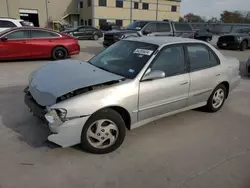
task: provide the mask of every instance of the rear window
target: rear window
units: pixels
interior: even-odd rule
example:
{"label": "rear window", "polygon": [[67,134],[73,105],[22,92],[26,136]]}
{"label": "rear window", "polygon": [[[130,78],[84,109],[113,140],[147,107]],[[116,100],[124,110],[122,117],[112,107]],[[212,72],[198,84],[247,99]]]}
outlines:
{"label": "rear window", "polygon": [[5,20],[0,20],[0,28],[10,28],[17,27],[13,22]]}
{"label": "rear window", "polygon": [[174,23],[174,27],[176,31],[193,31],[192,27],[188,24],[182,23]]}

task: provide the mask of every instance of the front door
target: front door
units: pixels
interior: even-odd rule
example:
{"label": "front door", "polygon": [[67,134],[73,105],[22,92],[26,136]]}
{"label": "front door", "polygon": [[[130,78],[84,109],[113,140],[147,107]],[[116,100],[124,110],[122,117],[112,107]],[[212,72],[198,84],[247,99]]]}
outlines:
{"label": "front door", "polygon": [[30,39],[29,31],[27,30],[17,30],[19,31],[10,32],[10,33],[5,35],[6,38],[7,36],[7,40],[6,41],[2,41],[0,42],[1,50],[1,58],[4,59],[17,59],[28,58],[30,55],[30,50],[28,42]]}
{"label": "front door", "polygon": [[202,44],[188,44],[187,47],[187,53],[189,58],[190,68],[190,90],[189,94],[188,105],[193,105],[201,103],[207,101],[213,90],[219,84],[221,76],[222,76],[222,72],[219,59],[215,53],[211,51],[208,47]]}
{"label": "front door", "polygon": [[184,52],[184,47],[181,45],[172,45],[163,48],[158,54],[153,62],[150,66],[147,72],[157,70],[165,71],[166,77],[160,79],[148,81],[141,81],[140,85],[139,94],[139,114],[138,121],[146,120],[146,119],[167,113],[173,111],[186,107],[188,99],[189,84],[190,80],[189,74],[187,71],[186,60]]}

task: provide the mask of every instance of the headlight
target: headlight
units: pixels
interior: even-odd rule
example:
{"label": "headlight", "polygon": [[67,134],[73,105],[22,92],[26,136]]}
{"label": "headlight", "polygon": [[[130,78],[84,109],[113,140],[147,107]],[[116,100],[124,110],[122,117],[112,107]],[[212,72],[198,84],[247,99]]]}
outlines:
{"label": "headlight", "polygon": [[242,37],[236,37],[237,40],[240,41],[242,40]]}
{"label": "headlight", "polygon": [[53,123],[59,122],[57,121],[64,122],[66,119],[67,111],[64,109],[53,109],[51,110],[47,113],[45,114],[45,118],[48,122],[52,124]]}

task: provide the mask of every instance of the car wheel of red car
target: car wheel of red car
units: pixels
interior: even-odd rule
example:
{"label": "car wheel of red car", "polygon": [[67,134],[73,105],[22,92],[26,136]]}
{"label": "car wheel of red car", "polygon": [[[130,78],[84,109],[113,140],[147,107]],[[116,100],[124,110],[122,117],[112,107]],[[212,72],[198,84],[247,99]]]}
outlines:
{"label": "car wheel of red car", "polygon": [[53,49],[52,53],[52,57],[54,60],[58,60],[67,58],[68,57],[68,53],[66,48],[62,47],[57,47]]}

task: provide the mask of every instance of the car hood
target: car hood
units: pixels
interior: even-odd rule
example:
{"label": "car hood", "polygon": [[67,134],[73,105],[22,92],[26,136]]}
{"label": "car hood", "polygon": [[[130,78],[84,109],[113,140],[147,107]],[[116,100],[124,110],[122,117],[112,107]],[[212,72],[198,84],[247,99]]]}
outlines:
{"label": "car hood", "polygon": [[83,88],[113,81],[123,79],[123,77],[114,74],[98,68],[94,66],[89,63],[75,60],[64,60],[50,63],[49,63],[32,73],[30,77],[29,91],[34,99],[39,105],[44,106],[50,106],[56,103],[58,97],[60,97],[70,92]]}

